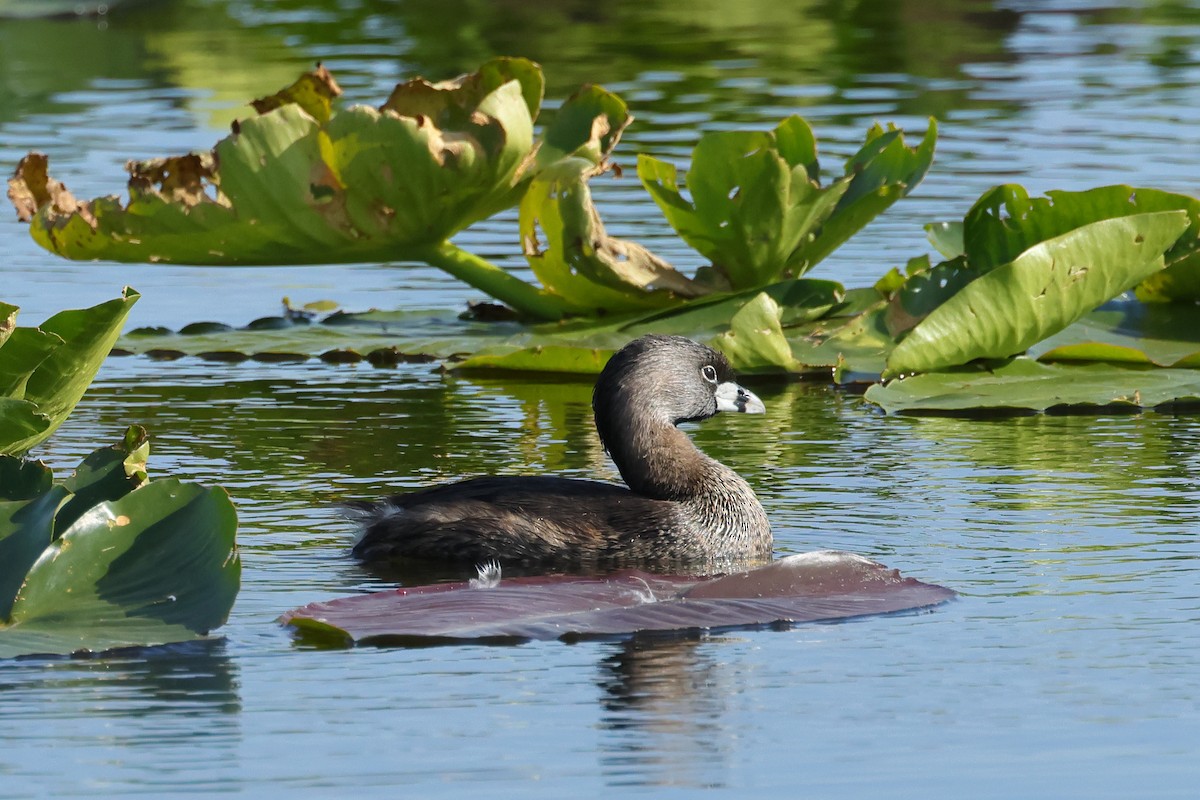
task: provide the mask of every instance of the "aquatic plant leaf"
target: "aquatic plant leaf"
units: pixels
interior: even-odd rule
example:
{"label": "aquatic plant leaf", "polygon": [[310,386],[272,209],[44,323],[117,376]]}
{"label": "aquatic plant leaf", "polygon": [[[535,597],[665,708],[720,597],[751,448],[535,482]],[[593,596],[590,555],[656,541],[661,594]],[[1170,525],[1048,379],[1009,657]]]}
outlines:
{"label": "aquatic plant leaf", "polygon": [[1194,406],[1200,402],[1200,369],[1147,369],[1125,368],[1109,364],[1047,364],[1023,357],[989,370],[967,367],[912,376],[869,387],[864,398],[891,413],[958,414],[970,411],[979,413],[999,411],[1016,412],[1059,411],[1094,412],[1099,409],[1167,409],[1174,405]]}
{"label": "aquatic plant leaf", "polygon": [[780,307],[779,322],[783,327],[798,325],[824,316],[841,303],[846,291],[840,283],[833,281],[805,278],[784,281],[759,288],[733,293],[721,293],[691,300],[686,304],[639,316],[623,323],[618,329],[632,336],[647,333],[675,334],[699,337],[720,333],[728,329],[731,320],[740,309],[760,295],[766,295]]}
{"label": "aquatic plant leaf", "polygon": [[399,87],[380,110],[357,105],[321,120],[322,110],[289,90],[262,106],[270,110],[242,122],[209,153],[130,164],[130,201],[124,207],[115,196],[80,203],[47,174],[45,157],[32,154],[23,160],[10,184],[10,195],[38,244],[67,258],[202,264],[302,264],[423,258],[420,248],[441,243],[454,233],[508,205],[533,146],[532,127],[541,93],[540,70],[524,59],[498,59],[459,80],[435,85],[417,78]]}
{"label": "aquatic plant leaf", "polygon": [[953,259],[965,255],[964,226],[961,221],[932,223],[924,226],[928,240],[945,259]]}
{"label": "aquatic plant leaf", "polygon": [[[364,360],[385,364],[435,360],[470,369],[479,368],[553,370],[559,362],[567,372],[592,374],[600,369],[584,369],[593,355],[573,355],[566,361],[541,354],[515,356],[521,350],[550,347],[613,351],[644,332],[671,333],[707,338],[728,330],[730,318],[760,292],[750,291],[734,294],[713,295],[664,310],[526,326],[511,322],[481,322],[441,310],[349,313],[339,313],[301,324],[280,316],[273,325],[238,328],[193,324],[179,331],[134,329],[118,342],[118,351],[124,354],[144,354],[161,360],[196,355],[209,360],[235,363],[252,358],[267,361],[319,358],[336,363],[353,363]],[[838,305],[846,291],[834,281],[799,279],[769,286],[760,290],[781,305],[781,324],[793,325],[819,317]],[[479,354],[482,358],[459,364],[462,358]]]}
{"label": "aquatic plant leaf", "polygon": [[239,587],[240,563],[234,542],[237,517],[225,491],[166,479],[150,483],[115,501],[102,503],[85,513],[47,547],[30,570],[12,606],[9,624],[0,627],[0,658],[33,653],[65,653],[167,643],[199,637],[225,622]]}
{"label": "aquatic plant leaf", "polygon": [[887,356],[896,345],[886,326],[887,300],[877,299],[875,304],[853,316],[824,319],[789,332],[789,340],[795,360],[807,368],[823,367],[833,369],[836,382],[875,381],[885,367]]}
{"label": "aquatic plant leaf", "polygon": [[55,520],[55,531],[61,532],[67,529],[84,513],[101,502],[117,500],[148,482],[146,469],[149,452],[149,443],[145,428],[131,425],[120,443],[94,451],[83,460],[71,476],[63,482],[63,486],[72,496],[58,513]]}
{"label": "aquatic plant leaf", "polygon": [[572,311],[593,316],[662,307],[705,292],[641,245],[609,236],[592,201],[588,180],[607,170],[606,158],[632,118],[623,100],[598,86],[585,86],[562,105],[546,132],[537,157],[537,173],[520,203],[519,226],[523,252],[540,283],[550,292],[564,298]]}
{"label": "aquatic plant leaf", "polygon": [[573,311],[590,315],[612,314],[663,307],[701,293],[698,287],[668,264],[640,245],[608,236],[593,204],[586,178],[587,166],[580,165],[572,176],[561,167],[549,172],[559,178],[535,178],[522,200],[518,216],[523,252],[539,282],[550,291],[564,299]]}
{"label": "aquatic plant leaf", "polygon": [[822,260],[897,201],[906,196],[922,182],[933,161],[938,133],[937,121],[930,118],[928,128],[920,143],[910,148],[905,143],[902,131],[891,124],[886,130],[877,124],[870,129],[863,147],[845,163],[844,176],[838,181],[849,180],[849,185],[833,212],[812,241],[798,253],[793,254],[789,269],[796,274],[800,274]]}
{"label": "aquatic plant leaf", "polygon": [[[1039,243],[1020,253],[1012,262],[992,269],[960,290],[918,323],[889,354],[884,377],[916,372],[926,372],[965,363],[978,358],[1001,358],[1023,352],[1031,345],[1064,328],[1100,304],[1129,289],[1162,267],[1164,253],[1190,224],[1184,211],[1168,211],[1107,219],[1085,225]],[[968,258],[974,257],[968,237]]]}
{"label": "aquatic plant leaf", "polygon": [[20,501],[31,500],[51,489],[53,478],[53,472],[42,461],[32,461],[10,456],[0,456],[0,500]]}
{"label": "aquatic plant leaf", "polygon": [[[1008,263],[1039,242],[1054,238],[1093,222],[1121,217],[1168,211],[1180,211],[1186,213],[1187,223],[1181,234],[1165,251],[1164,264],[1179,277],[1200,271],[1200,199],[1153,189],[1114,185],[1078,192],[1056,190],[1046,191],[1046,197],[1030,198],[1024,187],[1009,184],[996,187],[982,195],[965,217],[963,225],[964,249],[973,268],[983,272]],[[1153,282],[1166,290],[1169,280],[1156,276]],[[1195,299],[1163,295],[1160,299]]]}
{"label": "aquatic plant leaf", "polygon": [[519,325],[507,323],[487,323],[461,319],[457,313],[441,309],[391,312],[376,311],[353,314],[336,313],[311,324],[298,324],[281,317],[282,325],[268,328],[190,325],[178,331],[134,329],[119,340],[118,351],[169,360],[187,355],[203,357],[210,360],[235,362],[253,358],[265,360],[301,360],[337,350],[357,353],[364,357],[378,351],[390,351],[409,356],[440,360],[471,354],[486,346],[501,344],[525,329]]}
{"label": "aquatic plant leaf", "polygon": [[[56,512],[70,494],[63,486],[54,486],[28,500],[0,500],[0,624],[9,618],[14,600],[26,577],[28,571],[51,542]],[[2,460],[19,461],[9,456],[0,456]]]}
{"label": "aquatic plant leaf", "polygon": [[439,584],[354,596],[309,605],[286,613],[280,620],[305,637],[330,644],[423,645],[477,641],[493,643],[593,637],[621,637],[644,632],[704,630],[830,620],[924,608],[943,603],[954,596],[952,590],[903,577],[883,565],[849,553],[827,551],[787,557],[749,572],[708,579],[627,571],[604,577],[544,576],[503,580],[494,588],[471,588],[464,584]]}
{"label": "aquatic plant leaf", "polygon": [[981,274],[970,268],[963,256],[931,266],[925,257],[911,260],[900,285],[888,294],[889,298],[884,320],[888,331],[895,339],[917,325],[931,313]]}
{"label": "aquatic plant leaf", "polygon": [[800,365],[793,356],[790,345],[784,335],[780,322],[781,308],[767,293],[760,293],[738,310],[730,321],[729,330],[714,339],[711,345],[726,354],[735,370],[751,373],[760,372],[791,373],[800,371]]}
{"label": "aquatic plant leaf", "polygon": [[900,131],[872,127],[862,149],[845,164],[844,175],[824,187],[820,187],[814,135],[803,118],[792,116],[770,132],[718,132],[706,134],[695,148],[685,184],[691,200],[680,190],[677,167],[647,155],[639,155],[638,176],[676,232],[713,264],[716,288],[750,288],[806,272],[878,214],[920,183],[932,159],[937,126],[932,123],[922,144],[915,149],[906,149]]}
{"label": "aquatic plant leaf", "polygon": [[36,328],[18,327],[12,333],[4,344],[0,346],[0,396],[12,398],[24,398],[28,380],[49,355],[63,344],[62,338],[53,333]]}
{"label": "aquatic plant leaf", "polygon": [[252,101],[251,105],[257,113],[263,114],[293,103],[321,124],[327,123],[332,113],[333,100],[343,93],[331,74],[324,66],[319,64],[314,70],[301,75],[295,82],[274,94]]}
{"label": "aquatic plant leaf", "polygon": [[1200,308],[1192,304],[1165,304],[1118,300],[1109,303],[1091,312],[1065,330],[1030,347],[1029,354],[1043,361],[1107,361],[1170,367],[1200,367]]}
{"label": "aquatic plant leaf", "polygon": [[38,442],[49,436],[51,432],[51,420],[40,412],[35,404],[27,401],[8,398],[0,398],[0,455],[18,453],[22,453]]}
{"label": "aquatic plant leaf", "polygon": [[4,344],[12,333],[16,326],[16,317],[20,308],[0,301],[0,347]]}
{"label": "aquatic plant leaf", "polygon": [[599,167],[611,154],[623,132],[634,119],[623,99],[599,86],[589,84],[582,87],[560,106],[544,133],[537,155],[538,174],[553,174],[562,169],[569,178],[577,171],[576,163],[580,161],[594,167]]}
{"label": "aquatic plant leaf", "polygon": [[21,454],[47,438],[64,421],[86,390],[117,338],[127,315],[140,295],[128,286],[120,298],[86,309],[60,312],[47,320],[34,332],[17,327],[0,348],[0,387],[7,396],[0,398],[0,454]]}
{"label": "aquatic plant leaf", "polygon": [[615,349],[599,349],[582,346],[536,345],[525,347],[515,346],[491,348],[481,351],[455,364],[453,369],[463,371],[486,369],[502,370],[512,372],[545,372],[561,374],[598,375],[613,353]]}

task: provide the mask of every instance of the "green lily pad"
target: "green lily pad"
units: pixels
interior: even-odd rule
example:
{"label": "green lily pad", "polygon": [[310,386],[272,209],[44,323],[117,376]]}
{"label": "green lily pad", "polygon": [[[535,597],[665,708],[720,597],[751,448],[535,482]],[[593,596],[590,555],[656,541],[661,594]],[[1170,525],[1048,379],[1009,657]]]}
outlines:
{"label": "green lily pad", "polygon": [[87,309],[60,312],[47,320],[36,330],[16,328],[0,347],[0,424],[0,454],[21,454],[48,438],[67,417],[84,393],[116,340],[126,317],[140,294],[127,287],[122,297]]}
{"label": "green lily pad", "polygon": [[794,357],[789,343],[785,336],[780,322],[781,308],[767,293],[759,293],[736,313],[730,321],[730,330],[714,339],[711,344],[726,355],[735,369],[741,372],[797,373],[802,367]]}
{"label": "green lily pad", "polygon": [[33,499],[51,489],[53,477],[51,470],[41,461],[30,461],[10,456],[0,456],[0,500],[21,501]]}
{"label": "green lily pad", "polygon": [[361,106],[330,112],[329,99],[340,92],[326,71],[318,69],[305,84],[323,86],[323,91],[289,89],[258,104],[263,113],[243,121],[209,153],[130,164],[129,205],[111,197],[80,203],[47,174],[44,156],[28,156],[9,185],[16,205],[37,243],[66,258],[199,264],[301,264],[414,258],[420,248],[439,243],[505,204],[533,147],[534,94],[540,99],[540,71],[522,59],[501,59],[456,82],[436,85],[418,79],[398,87],[382,110]]}
{"label": "green lily pad", "polygon": [[[675,333],[708,339],[729,329],[730,319],[758,294],[765,294],[780,305],[780,323],[786,327],[810,321],[839,306],[846,293],[841,285],[833,281],[794,279],[753,291],[704,297],[673,308],[594,319],[580,319],[537,325],[469,320],[447,311],[374,311],[358,313],[337,312],[311,324],[293,324],[282,318],[284,325],[270,330],[189,325],[178,333],[156,329],[133,329],[117,343],[119,352],[168,359],[187,355],[234,363],[251,358],[266,360],[325,357],[333,363],[354,363],[364,359],[394,364],[397,360],[436,360],[453,363],[478,354],[486,357],[468,362],[467,367],[506,369],[518,362],[500,356],[528,348],[561,347],[613,351],[642,333]],[[532,357],[537,366],[523,365],[518,369],[552,370],[557,358]],[[587,359],[566,361],[570,372],[578,372]],[[187,329],[203,332],[186,334]]]}
{"label": "green lily pad", "polygon": [[226,493],[170,479],[148,483],[145,470],[148,448],[144,429],[132,425],[118,445],[93,452],[63,483],[54,484],[52,472],[43,464],[0,455],[0,658],[39,653],[66,653],[181,641],[201,636],[225,621],[238,590],[240,567],[235,547],[236,517]]}
{"label": "green lily pad", "polygon": [[122,442],[110,447],[100,449],[87,456],[70,477],[63,482],[63,488],[72,494],[69,500],[58,512],[55,519],[55,532],[64,531],[83,514],[101,502],[119,499],[147,482],[146,464],[149,452],[149,444],[145,429],[138,426],[130,426]]}
{"label": "green lily pad", "polygon": [[[70,493],[63,486],[55,486],[31,499],[23,501],[0,501],[0,620],[8,619],[15,598],[32,566],[51,543],[56,513]],[[6,456],[0,459],[17,460]]]}
{"label": "green lily pad", "polygon": [[167,643],[199,637],[225,622],[239,586],[240,564],[234,544],[237,517],[225,492],[167,478],[150,483],[116,501],[98,504],[77,520],[43,551],[24,579],[15,598],[7,624],[0,625],[0,659],[32,653],[65,653]]}
{"label": "green lily pad", "polygon": [[1194,255],[1200,230],[1200,200],[1183,195],[1125,185],[1107,186],[1080,192],[1049,190],[1044,197],[1030,198],[1022,186],[1009,184],[997,187],[983,194],[964,218],[964,250],[973,268],[983,272],[1011,262],[1034,245],[1060,236],[1088,224],[1102,220],[1167,211],[1182,211],[1188,220],[1184,228],[1165,250],[1165,263],[1169,266]]}
{"label": "green lily pad", "polygon": [[589,375],[598,375],[615,350],[589,348],[582,346],[538,345],[529,347],[506,347],[488,348],[456,364],[454,369],[465,371],[487,369],[514,372],[544,372],[560,374]]}
{"label": "green lily pad", "polygon": [[37,406],[31,402],[9,398],[0,398],[0,455],[8,453],[21,453],[50,435],[52,421],[46,416],[40,413]]}
{"label": "green lily pad", "polygon": [[719,294],[693,300],[685,305],[643,315],[621,325],[620,330],[631,335],[650,333],[674,334],[701,337],[714,334],[727,330],[733,317],[748,303],[765,294],[779,306],[779,324],[784,327],[796,326],[825,316],[842,303],[847,293],[841,284],[834,281],[800,278],[740,292]]}
{"label": "green lily pad", "polygon": [[1084,412],[1117,409],[1133,410],[1200,403],[1200,371],[1183,369],[1136,369],[1104,364],[1071,365],[1042,363],[1026,358],[1018,358],[995,369],[966,368],[920,374],[869,387],[865,399],[891,413],[953,414],[968,412],[1030,413],[1049,410]]}
{"label": "green lily pad", "polygon": [[[1163,254],[1189,225],[1187,214],[1179,210],[1106,219],[1088,224],[1039,243],[1018,255],[1011,263],[991,269],[953,295],[916,325],[888,356],[884,377],[916,372],[927,372],[965,363],[977,358],[1001,358],[1023,352],[1031,345],[1064,328],[1100,304],[1129,289],[1163,267]],[[972,244],[968,237],[969,259]]]}
{"label": "green lily pad", "polygon": [[965,255],[964,226],[961,221],[930,223],[924,226],[928,240],[938,252],[946,259],[953,259]]}
{"label": "green lily pad", "polygon": [[886,324],[887,301],[877,299],[879,295],[872,290],[872,294],[876,299],[875,304],[853,316],[826,319],[789,331],[789,340],[795,360],[807,368],[825,367],[831,369],[837,382],[870,382],[878,379],[895,344]]}
{"label": "green lily pad", "polygon": [[1200,307],[1190,304],[1148,304],[1132,301],[1116,301],[1096,309],[1068,328],[1031,347],[1029,354],[1043,361],[1102,361],[1132,363],[1168,367],[1193,368],[1200,367]]}

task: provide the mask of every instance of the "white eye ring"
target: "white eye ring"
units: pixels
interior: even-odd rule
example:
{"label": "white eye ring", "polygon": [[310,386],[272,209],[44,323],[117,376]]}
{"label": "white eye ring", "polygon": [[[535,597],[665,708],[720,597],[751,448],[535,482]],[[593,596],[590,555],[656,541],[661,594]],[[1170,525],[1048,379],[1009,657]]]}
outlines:
{"label": "white eye ring", "polygon": [[703,378],[710,383],[717,384],[717,376],[715,368],[710,365],[705,365],[701,370]]}

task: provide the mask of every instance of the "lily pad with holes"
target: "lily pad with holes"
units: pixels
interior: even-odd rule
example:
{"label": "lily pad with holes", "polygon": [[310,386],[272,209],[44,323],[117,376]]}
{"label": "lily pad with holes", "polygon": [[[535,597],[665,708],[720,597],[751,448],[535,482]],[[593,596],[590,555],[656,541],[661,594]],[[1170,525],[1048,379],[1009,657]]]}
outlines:
{"label": "lily pad with holes", "polygon": [[916,324],[888,355],[884,377],[937,370],[966,363],[977,358],[1002,358],[1020,353],[1045,338],[1060,331],[1096,307],[1127,290],[1163,268],[1163,255],[1189,226],[1188,215],[1182,211],[1168,211],[1107,219],[1088,224],[1041,242],[1018,254],[1012,262],[992,268],[961,288]]}

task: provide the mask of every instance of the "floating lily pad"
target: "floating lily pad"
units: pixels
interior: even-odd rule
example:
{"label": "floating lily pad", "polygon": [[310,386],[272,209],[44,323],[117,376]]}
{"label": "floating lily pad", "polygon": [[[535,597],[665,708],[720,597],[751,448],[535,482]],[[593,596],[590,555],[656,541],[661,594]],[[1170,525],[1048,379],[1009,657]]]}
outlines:
{"label": "floating lily pad", "polygon": [[1070,327],[1030,348],[1030,354],[1043,361],[1099,362],[1103,361],[1187,368],[1200,367],[1200,307],[1193,304],[1149,304],[1132,301],[1115,301],[1093,311]]}
{"label": "floating lily pad", "polygon": [[890,412],[932,414],[1034,413],[1039,411],[1092,412],[1099,410],[1122,410],[1163,409],[1200,404],[1200,371],[1188,369],[1148,369],[1126,368],[1108,364],[1045,364],[1026,358],[1018,358],[994,369],[966,368],[916,375],[869,387],[864,398]]}
{"label": "floating lily pad", "polygon": [[789,341],[796,361],[808,368],[826,367],[835,372],[839,382],[846,380],[854,382],[877,380],[895,343],[887,328],[885,320],[887,305],[872,289],[872,294],[876,299],[875,304],[855,316],[826,319],[789,331]]}
{"label": "floating lily pad", "polygon": [[572,375],[598,375],[615,350],[552,345],[538,346],[528,347],[503,347],[487,349],[473,355],[456,364],[454,368],[465,371],[486,369],[513,372],[541,372]]}
{"label": "floating lily pad", "polygon": [[225,622],[239,585],[240,565],[233,543],[236,521],[232,505],[223,491],[166,479],[151,483],[115,502],[100,504],[79,519],[42,553],[27,575],[13,603],[8,625],[0,626],[0,658],[31,653],[66,653],[183,641],[203,635]]}
{"label": "floating lily pad", "polygon": [[466,584],[440,584],[353,596],[309,605],[286,613],[280,620],[308,640],[333,645],[421,645],[466,642],[512,643],[533,639],[576,639],[586,637],[622,637],[644,632],[706,630],[831,620],[925,608],[942,603],[955,596],[951,590],[900,576],[898,572],[863,557],[847,553],[826,551],[787,557],[752,571],[708,579],[627,571],[604,577],[543,576],[505,580],[490,588],[474,588]]}

